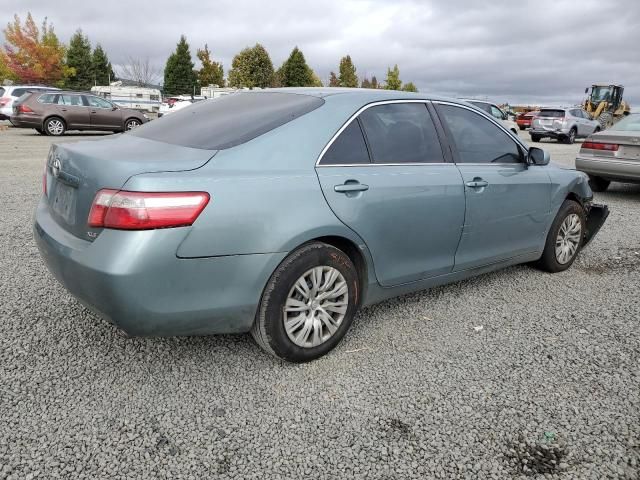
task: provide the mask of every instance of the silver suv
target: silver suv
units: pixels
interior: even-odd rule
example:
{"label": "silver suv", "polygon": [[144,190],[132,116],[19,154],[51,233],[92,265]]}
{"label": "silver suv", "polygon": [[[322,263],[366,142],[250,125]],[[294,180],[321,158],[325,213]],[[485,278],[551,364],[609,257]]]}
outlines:
{"label": "silver suv", "polygon": [[4,85],[0,87],[0,120],[9,120],[11,115],[13,114],[13,102],[24,94],[29,92],[52,91],[60,90],[56,88],[38,85]]}
{"label": "silver suv", "polygon": [[586,137],[601,129],[599,122],[591,118],[590,114],[580,108],[542,108],[538,116],[533,119],[530,131],[531,141],[538,142],[543,138],[551,138],[571,144],[579,137]]}

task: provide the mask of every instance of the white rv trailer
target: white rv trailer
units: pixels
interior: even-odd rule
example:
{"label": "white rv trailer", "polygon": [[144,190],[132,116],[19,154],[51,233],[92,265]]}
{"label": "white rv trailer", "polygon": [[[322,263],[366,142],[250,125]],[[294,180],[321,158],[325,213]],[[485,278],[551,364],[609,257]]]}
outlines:
{"label": "white rv trailer", "polygon": [[239,90],[232,88],[227,88],[219,87],[216,85],[205,86],[201,87],[200,95],[209,99],[217,98],[221,96],[230,94]]}
{"label": "white rv trailer", "polygon": [[161,93],[159,89],[133,86],[123,86],[121,82],[114,82],[107,86],[95,86],[91,88],[92,92],[101,96],[121,106],[138,110],[152,112],[158,112],[161,104]]}

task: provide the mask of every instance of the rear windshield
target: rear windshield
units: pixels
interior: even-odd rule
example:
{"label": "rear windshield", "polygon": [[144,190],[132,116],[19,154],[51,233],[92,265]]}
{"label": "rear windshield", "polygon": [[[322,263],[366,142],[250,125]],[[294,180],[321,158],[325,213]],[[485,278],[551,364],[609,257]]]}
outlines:
{"label": "rear windshield", "polygon": [[630,114],[612,126],[609,130],[622,131],[640,131],[640,114]]}
{"label": "rear windshield", "polygon": [[152,121],[130,132],[131,135],[172,144],[201,149],[218,150],[230,148],[251,140],[307,113],[321,106],[325,101],[314,96],[273,92],[242,92],[200,102],[157,120]]}
{"label": "rear windshield", "polygon": [[563,110],[541,110],[539,116],[542,117],[546,117],[561,118],[565,116],[565,111]]}

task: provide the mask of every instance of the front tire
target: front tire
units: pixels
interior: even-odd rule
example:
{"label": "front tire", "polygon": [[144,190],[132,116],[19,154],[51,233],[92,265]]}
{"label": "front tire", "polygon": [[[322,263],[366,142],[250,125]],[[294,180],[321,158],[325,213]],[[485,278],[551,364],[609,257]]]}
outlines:
{"label": "front tire", "polygon": [[556,273],[566,270],[572,265],[580,250],[582,245],[585,231],[586,221],[586,216],[583,207],[575,201],[571,200],[565,200],[560,209],[550,229],[541,258],[536,262],[536,266],[550,273]]}
{"label": "front tire", "polygon": [[593,192],[602,192],[606,191],[610,184],[610,180],[605,179],[599,176],[589,175],[589,185]]}
{"label": "front tire", "polygon": [[44,130],[47,135],[54,136],[60,136],[64,134],[66,130],[66,126],[64,121],[58,117],[50,117],[45,121],[44,126]]}
{"label": "front tire", "polygon": [[343,338],[350,326],[359,304],[360,290],[356,268],[348,256],[338,248],[319,242],[314,242],[303,246],[293,252],[278,266],[265,287],[251,333],[256,342],[267,352],[284,360],[297,363],[306,362],[319,358],[333,349]]}
{"label": "front tire", "polygon": [[133,129],[136,128],[141,125],[141,121],[135,118],[131,118],[126,121],[124,125],[124,131],[128,131]]}

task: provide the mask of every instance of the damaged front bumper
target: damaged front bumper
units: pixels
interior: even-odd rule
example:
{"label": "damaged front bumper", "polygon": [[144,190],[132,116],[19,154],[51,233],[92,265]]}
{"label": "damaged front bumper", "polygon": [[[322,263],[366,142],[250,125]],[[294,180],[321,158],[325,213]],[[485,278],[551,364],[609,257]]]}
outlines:
{"label": "damaged front bumper", "polygon": [[596,204],[592,204],[587,207],[586,226],[586,230],[583,242],[583,248],[594,238],[606,220],[610,212],[607,205]]}

